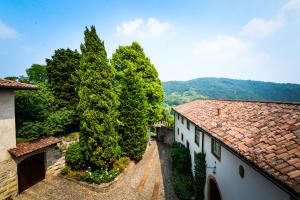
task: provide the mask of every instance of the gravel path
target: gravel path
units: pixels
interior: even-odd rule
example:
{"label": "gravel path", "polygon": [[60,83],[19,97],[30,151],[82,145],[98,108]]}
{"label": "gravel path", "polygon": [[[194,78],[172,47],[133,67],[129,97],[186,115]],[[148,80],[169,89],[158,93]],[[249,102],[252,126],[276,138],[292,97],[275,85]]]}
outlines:
{"label": "gravel path", "polygon": [[91,200],[96,199],[100,200],[104,199],[117,200],[161,200],[165,199],[170,200],[178,200],[174,193],[171,181],[171,173],[170,166],[171,164],[169,155],[169,147],[164,144],[151,141],[151,144],[148,148],[142,160],[129,169],[125,177],[114,185],[108,192],[102,193],[98,193],[64,178],[55,176],[47,178],[28,189],[16,198],[18,200],[62,200],[66,199],[71,200]]}

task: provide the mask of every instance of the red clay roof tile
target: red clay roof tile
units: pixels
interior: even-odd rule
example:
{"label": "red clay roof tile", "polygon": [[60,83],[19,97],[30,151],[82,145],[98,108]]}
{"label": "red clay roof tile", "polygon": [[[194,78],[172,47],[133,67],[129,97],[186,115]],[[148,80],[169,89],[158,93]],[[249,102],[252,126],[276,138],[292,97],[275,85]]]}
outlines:
{"label": "red clay roof tile", "polygon": [[14,156],[15,157],[20,157],[28,154],[38,150],[42,149],[60,142],[60,140],[56,138],[51,136],[52,137],[43,138],[19,144],[17,144],[16,148],[9,149],[8,152]]}
{"label": "red clay roof tile", "polygon": [[[173,107],[174,110],[188,119],[199,127],[200,127],[238,153],[245,156],[250,162],[255,164],[272,177],[284,183],[299,194],[300,190],[299,184],[300,146],[299,132],[300,126],[300,104],[296,104],[263,102],[239,101],[221,100],[196,100],[188,103]],[[220,109],[220,114],[218,115],[217,109]]]}
{"label": "red clay roof tile", "polygon": [[34,90],[38,89],[38,87],[34,85],[26,83],[23,83],[15,81],[8,80],[4,79],[0,79],[0,90],[1,88],[8,89],[21,89]]}

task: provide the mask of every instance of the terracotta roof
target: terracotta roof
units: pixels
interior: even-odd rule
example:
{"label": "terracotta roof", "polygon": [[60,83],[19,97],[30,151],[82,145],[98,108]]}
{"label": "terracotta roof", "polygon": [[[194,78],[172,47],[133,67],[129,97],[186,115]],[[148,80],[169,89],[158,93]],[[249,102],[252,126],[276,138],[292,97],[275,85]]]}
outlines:
{"label": "terracotta roof", "polygon": [[203,128],[207,132],[244,157],[270,176],[294,191],[299,194],[300,190],[300,104],[277,103],[242,101],[214,100],[196,100],[185,104],[173,107],[173,109],[191,121],[199,127]]}
{"label": "terracotta roof", "polygon": [[15,157],[20,157],[33,152],[47,147],[57,143],[61,141],[60,140],[56,138],[51,136],[52,137],[43,138],[19,144],[17,144],[16,148],[9,149],[8,152],[14,156]]}
{"label": "terracotta roof", "polygon": [[26,83],[23,83],[15,81],[8,80],[4,79],[0,79],[0,90],[1,88],[10,89],[21,89],[34,90],[38,89],[38,87],[34,85]]}

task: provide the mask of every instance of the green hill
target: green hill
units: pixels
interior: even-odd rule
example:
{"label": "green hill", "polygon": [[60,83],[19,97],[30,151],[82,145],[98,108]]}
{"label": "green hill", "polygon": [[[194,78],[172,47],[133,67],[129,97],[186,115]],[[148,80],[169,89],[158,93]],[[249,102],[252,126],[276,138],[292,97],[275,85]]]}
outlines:
{"label": "green hill", "polygon": [[223,78],[199,78],[191,80],[187,81],[173,81],[163,82],[163,86],[165,93],[165,100],[168,105],[175,105],[190,101],[194,99],[201,98],[226,99],[254,100],[271,101],[296,102],[300,102],[300,84],[280,83],[264,82],[260,81],[240,80],[231,79]]}

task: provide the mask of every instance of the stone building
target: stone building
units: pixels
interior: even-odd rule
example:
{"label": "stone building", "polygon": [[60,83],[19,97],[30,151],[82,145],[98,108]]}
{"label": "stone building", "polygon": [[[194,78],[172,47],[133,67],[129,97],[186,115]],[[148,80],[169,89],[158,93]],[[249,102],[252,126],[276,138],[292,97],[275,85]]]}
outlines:
{"label": "stone building", "polygon": [[202,152],[206,154],[207,172],[205,191],[205,200],[254,200],[291,200],[300,199],[300,104],[295,104],[270,102],[237,101],[227,100],[196,100],[188,103],[173,107],[175,114],[175,140],[186,146],[190,151],[192,166],[194,166],[194,153]]}
{"label": "stone building", "polygon": [[43,138],[33,141],[20,144],[16,144],[15,108],[14,95],[14,90],[37,90],[38,88],[30,84],[20,83],[18,82],[0,79],[0,200],[12,198],[30,186],[43,179],[48,175],[58,173],[59,168],[64,165],[64,157],[57,147],[58,139],[53,137]]}

